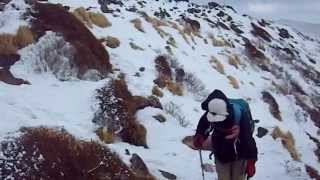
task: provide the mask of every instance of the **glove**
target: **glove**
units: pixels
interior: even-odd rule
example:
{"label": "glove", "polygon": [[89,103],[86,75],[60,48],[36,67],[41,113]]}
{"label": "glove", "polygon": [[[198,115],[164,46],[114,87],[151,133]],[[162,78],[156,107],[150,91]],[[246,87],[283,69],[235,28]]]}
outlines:
{"label": "glove", "polygon": [[193,141],[193,145],[198,149],[201,149],[204,141],[205,140],[203,136],[199,134],[196,134],[194,137]]}
{"label": "glove", "polygon": [[247,160],[246,173],[248,177],[253,177],[255,173],[255,162],[257,161],[253,160]]}
{"label": "glove", "polygon": [[227,130],[227,131],[229,135],[224,138],[226,139],[234,139],[239,136],[240,132],[240,126],[238,125],[234,125],[233,127]]}

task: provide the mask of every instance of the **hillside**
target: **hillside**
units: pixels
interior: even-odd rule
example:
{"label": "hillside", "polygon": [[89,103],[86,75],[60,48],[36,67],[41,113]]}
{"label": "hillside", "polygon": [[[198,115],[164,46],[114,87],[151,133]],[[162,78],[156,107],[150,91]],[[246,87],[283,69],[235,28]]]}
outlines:
{"label": "hillside", "polygon": [[[264,180],[271,179],[296,180],[307,179],[319,179],[320,165],[320,42],[289,27],[266,20],[240,15],[231,6],[222,6],[213,2],[203,6],[176,0],[141,1],[137,0],[50,0],[46,1],[28,0],[8,0],[0,2],[0,142],[0,179],[171,179],[202,179],[198,152],[190,149],[182,142],[185,137],[194,134],[199,118],[204,113],[199,104],[214,89],[223,90],[229,98],[244,98],[249,102],[253,117],[258,120],[254,134],[259,150],[256,175],[253,179]],[[207,158],[211,152],[203,152],[204,160],[214,171],[205,173],[206,179],[216,179],[213,161]]]}

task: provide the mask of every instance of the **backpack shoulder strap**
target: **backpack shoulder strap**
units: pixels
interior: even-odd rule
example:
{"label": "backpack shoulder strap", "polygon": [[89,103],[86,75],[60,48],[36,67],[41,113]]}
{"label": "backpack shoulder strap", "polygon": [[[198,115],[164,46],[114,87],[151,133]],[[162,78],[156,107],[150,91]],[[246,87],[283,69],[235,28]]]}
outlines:
{"label": "backpack shoulder strap", "polygon": [[234,114],[235,124],[240,124],[241,117],[242,115],[242,111],[247,108],[246,105],[246,101],[245,101],[242,99],[229,99],[229,101],[232,105]]}
{"label": "backpack shoulder strap", "polygon": [[239,125],[240,124],[241,116],[241,109],[240,105],[236,104],[237,103],[232,103],[234,115],[235,124]]}

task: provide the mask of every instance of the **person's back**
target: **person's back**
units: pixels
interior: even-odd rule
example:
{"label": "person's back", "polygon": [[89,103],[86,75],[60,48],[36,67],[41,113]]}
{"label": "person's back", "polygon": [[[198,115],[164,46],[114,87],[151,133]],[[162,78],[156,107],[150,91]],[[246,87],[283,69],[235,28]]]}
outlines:
{"label": "person's back", "polygon": [[[257,160],[257,149],[255,141],[252,135],[252,127],[251,122],[247,119],[251,118],[250,110],[248,112],[241,108],[237,109],[236,105],[231,103],[229,99],[219,90],[214,90],[201,105],[202,109],[206,111],[202,116],[198,124],[196,134],[194,140],[194,146],[200,149],[202,148],[202,143],[210,136],[214,155],[219,180],[241,180],[245,179],[246,174],[250,177],[254,175],[255,171],[255,163]],[[211,131],[213,131],[212,135],[209,136]]]}

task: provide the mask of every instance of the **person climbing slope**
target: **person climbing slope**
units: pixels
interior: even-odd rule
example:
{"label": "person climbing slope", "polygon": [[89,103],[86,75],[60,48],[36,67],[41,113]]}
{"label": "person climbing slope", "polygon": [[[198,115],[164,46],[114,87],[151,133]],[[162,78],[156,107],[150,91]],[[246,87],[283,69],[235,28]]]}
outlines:
{"label": "person climbing slope", "polygon": [[193,139],[194,148],[201,149],[209,143],[212,147],[215,159],[216,169],[218,176],[218,180],[243,180],[247,177],[252,177],[255,173],[255,164],[257,160],[257,149],[255,141],[253,137],[254,124],[248,103],[242,99],[228,99],[222,91],[215,89],[201,105],[202,108],[205,112],[200,119],[198,123],[196,133]]}

